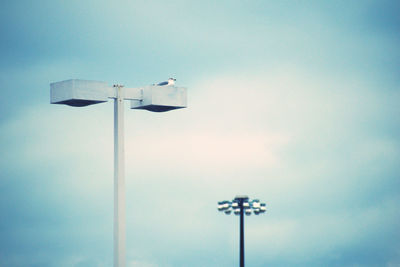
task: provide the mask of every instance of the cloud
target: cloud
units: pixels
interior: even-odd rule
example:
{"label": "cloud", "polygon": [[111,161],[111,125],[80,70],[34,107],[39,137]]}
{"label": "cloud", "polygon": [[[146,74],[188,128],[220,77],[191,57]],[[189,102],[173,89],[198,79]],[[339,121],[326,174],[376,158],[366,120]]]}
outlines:
{"label": "cloud", "polygon": [[[189,86],[189,108],[161,114],[126,110],[125,119],[128,244],[128,260],[132,266],[147,264],[151,266],[180,265],[191,261],[191,266],[211,266],[232,265],[237,245],[237,218],[218,214],[215,207],[216,201],[233,198],[236,194],[244,193],[267,202],[269,211],[260,217],[246,217],[246,236],[248,259],[254,266],[296,264],[312,266],[328,262],[332,264],[367,264],[367,259],[377,263],[394,264],[398,261],[397,245],[395,225],[399,218],[395,208],[398,201],[397,179],[399,147],[398,138],[390,131],[397,131],[394,120],[387,118],[400,112],[397,107],[398,91],[380,92],[366,82],[361,84],[329,76],[316,76],[291,66],[284,65],[273,71],[258,70],[234,75],[218,75]],[[75,108],[52,105],[31,105],[0,126],[2,151],[0,166],[9,176],[2,175],[1,183],[9,194],[2,194],[3,203],[10,200],[17,202],[15,210],[4,204],[1,209],[8,217],[4,229],[13,230],[6,236],[7,242],[19,240],[26,252],[33,249],[33,243],[40,244],[42,252],[48,249],[46,242],[56,244],[59,239],[63,245],[52,246],[53,252],[72,264],[96,264],[112,262],[112,212],[113,140],[112,103],[83,108]],[[35,255],[15,249],[12,254],[34,262]],[[365,255],[366,251],[379,251],[379,256],[369,255],[363,262],[351,255]],[[28,217],[29,224],[21,223],[23,216]],[[37,262],[50,261],[43,258]]]}
{"label": "cloud", "polygon": [[127,218],[127,264],[131,266],[235,266],[238,262],[238,217],[217,213],[216,202],[243,193],[266,202],[269,211],[261,216],[245,217],[246,263],[251,266],[398,266],[400,261],[398,225],[400,128],[400,114],[398,82],[398,18],[394,1],[363,3],[270,3],[259,1],[248,2],[124,1],[113,2],[73,1],[62,4],[52,1],[42,1],[40,6],[24,2],[5,3],[0,11],[2,27],[0,86],[2,90],[0,110],[0,237],[0,266],[112,266],[113,200],[113,112],[112,102],[80,109],[49,104],[47,83],[70,78],[102,80],[136,86],[153,83],[172,75],[189,90],[189,108],[161,114],[125,109]]}

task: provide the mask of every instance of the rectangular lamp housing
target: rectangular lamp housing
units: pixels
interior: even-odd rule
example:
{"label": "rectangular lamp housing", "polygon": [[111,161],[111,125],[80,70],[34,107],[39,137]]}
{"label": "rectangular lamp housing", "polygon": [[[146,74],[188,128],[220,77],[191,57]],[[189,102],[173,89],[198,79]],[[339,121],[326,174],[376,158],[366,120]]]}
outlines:
{"label": "rectangular lamp housing", "polygon": [[187,107],[187,89],[183,87],[167,86],[148,86],[143,88],[142,100],[131,100],[131,109],[142,109],[154,112],[163,112],[175,109],[183,108]]}
{"label": "rectangular lamp housing", "polygon": [[51,104],[65,104],[70,106],[79,107],[100,103],[108,101],[108,96],[110,89],[106,82],[74,79],[57,82],[50,84],[50,100]]}

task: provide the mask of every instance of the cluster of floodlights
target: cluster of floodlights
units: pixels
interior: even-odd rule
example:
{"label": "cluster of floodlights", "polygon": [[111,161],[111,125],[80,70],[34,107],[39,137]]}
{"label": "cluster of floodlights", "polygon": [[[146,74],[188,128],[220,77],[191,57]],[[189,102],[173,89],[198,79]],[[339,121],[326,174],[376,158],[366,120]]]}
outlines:
{"label": "cluster of floodlights", "polygon": [[251,215],[253,211],[254,215],[259,215],[260,213],[264,213],[266,210],[266,205],[265,203],[261,203],[259,199],[255,199],[251,200],[245,197],[244,198],[240,197],[236,197],[234,200],[230,201],[225,200],[223,201],[218,202],[218,210],[224,212],[228,215],[232,213],[232,210],[235,215],[240,215],[241,208],[243,208],[243,212],[247,215]]}
{"label": "cluster of floodlights", "polygon": [[231,201],[226,200],[218,202],[218,210],[223,212],[228,215],[232,213],[232,210],[235,215],[240,215],[240,267],[244,267],[244,214],[251,215],[252,212],[257,215],[266,211],[266,204],[261,202],[257,199],[250,200],[247,195],[240,195],[235,197],[235,199]]}

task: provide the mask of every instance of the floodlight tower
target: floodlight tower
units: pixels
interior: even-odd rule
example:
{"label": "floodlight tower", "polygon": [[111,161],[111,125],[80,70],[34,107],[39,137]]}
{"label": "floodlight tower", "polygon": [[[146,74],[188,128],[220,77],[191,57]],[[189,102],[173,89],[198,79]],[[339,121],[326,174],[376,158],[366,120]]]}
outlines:
{"label": "floodlight tower", "polygon": [[257,199],[249,200],[248,196],[244,195],[237,195],[234,200],[230,201],[225,200],[218,202],[218,210],[223,212],[228,215],[233,211],[235,215],[240,215],[240,267],[244,267],[244,214],[248,215],[248,216],[252,214],[252,211],[256,215],[266,212],[266,204],[261,202]]}
{"label": "floodlight tower", "polygon": [[124,147],[124,100],[131,100],[131,109],[142,109],[154,112],[162,112],[187,107],[187,95],[186,88],[172,86],[174,85],[160,86],[155,85],[136,88],[127,88],[121,85],[108,86],[106,82],[73,79],[50,84],[50,100],[51,104],[63,104],[75,107],[81,107],[106,102],[110,99],[114,99],[114,267],[126,267],[126,251],[125,247],[126,231],[125,200],[125,170]]}

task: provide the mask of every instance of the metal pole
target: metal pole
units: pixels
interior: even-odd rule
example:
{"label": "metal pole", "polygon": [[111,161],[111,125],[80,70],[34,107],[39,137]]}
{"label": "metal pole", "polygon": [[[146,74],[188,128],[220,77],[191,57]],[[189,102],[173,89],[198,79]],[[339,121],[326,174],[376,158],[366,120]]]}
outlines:
{"label": "metal pole", "polygon": [[239,204],[240,206],[240,267],[244,267],[244,214],[243,199],[241,199]]}
{"label": "metal pole", "polygon": [[123,102],[124,102],[121,85],[115,85],[116,95],[117,96],[114,101],[114,267],[125,267],[126,265],[125,247],[126,241],[126,229],[125,206],[125,193],[124,148],[124,107]]}

